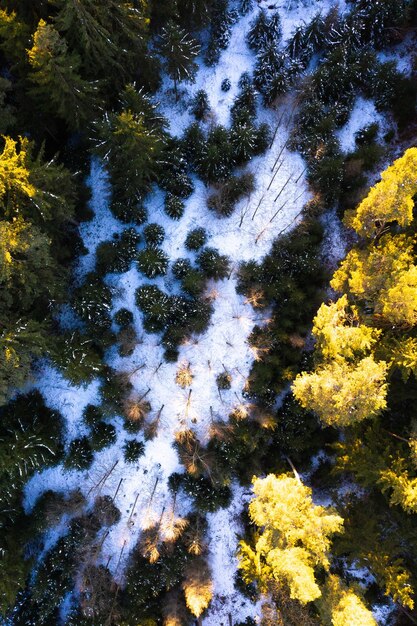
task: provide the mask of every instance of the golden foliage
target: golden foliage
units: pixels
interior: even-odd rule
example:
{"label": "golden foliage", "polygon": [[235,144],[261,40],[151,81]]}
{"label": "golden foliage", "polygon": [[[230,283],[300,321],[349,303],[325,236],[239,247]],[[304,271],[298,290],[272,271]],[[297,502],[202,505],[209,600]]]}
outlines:
{"label": "golden foliage", "polygon": [[193,380],[193,376],[191,371],[190,364],[184,364],[177,370],[176,375],[175,382],[183,389],[191,385]]}
{"label": "golden foliage", "polygon": [[199,558],[194,560],[185,570],[185,579],[183,583],[183,588],[187,606],[193,615],[199,617],[208,606],[213,596],[213,586],[207,564],[203,559]]}
{"label": "golden foliage", "polygon": [[297,376],[292,386],[293,394],[303,407],[314,411],[326,425],[334,425],[344,427],[377,415],[386,407],[387,386],[386,381],[388,366],[384,361],[376,362],[372,356],[367,356],[353,365],[343,360],[331,362],[319,367],[313,373],[302,373]]}
{"label": "golden foliage", "polygon": [[360,203],[355,212],[349,214],[346,220],[347,225],[351,226],[359,235],[370,238],[377,237],[388,223],[395,221],[402,227],[408,226],[413,218],[413,197],[417,192],[417,148],[413,147],[407,150],[402,157],[397,160],[381,174],[381,181],[372,188],[366,198]]}
{"label": "golden foliage", "polygon": [[361,597],[350,587],[346,587],[337,575],[330,575],[323,590],[323,599],[319,604],[322,617],[325,626],[377,626],[377,623],[373,617],[371,611],[367,609]]}
{"label": "golden foliage", "polygon": [[380,330],[368,327],[360,323],[357,310],[353,307],[349,307],[346,293],[340,299],[327,305],[322,303],[314,320],[313,333],[317,342],[317,347],[325,359],[352,359],[370,350],[381,334]]}
{"label": "golden foliage", "polygon": [[252,520],[261,530],[253,548],[244,541],[240,542],[239,566],[246,581],[257,580],[261,589],[266,590],[269,580],[275,580],[288,586],[291,598],[299,600],[303,604],[319,598],[321,593],[315,578],[314,568],[319,565],[327,569],[329,565],[328,555],[331,535],[342,530],[343,520],[340,516],[328,511],[323,507],[314,505],[311,496],[311,489],[292,476],[283,474],[279,476],[270,474],[265,479],[253,478],[254,497],[249,506],[249,513]]}

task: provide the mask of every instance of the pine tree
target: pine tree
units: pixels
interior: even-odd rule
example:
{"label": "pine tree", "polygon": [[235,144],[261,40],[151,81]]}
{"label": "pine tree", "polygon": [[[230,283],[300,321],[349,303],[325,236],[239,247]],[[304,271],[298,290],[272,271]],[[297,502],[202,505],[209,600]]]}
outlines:
{"label": "pine tree", "polygon": [[109,66],[122,75],[126,74],[126,62],[130,65],[133,52],[144,48],[147,28],[149,22],[146,3],[141,1],[140,8],[131,2],[108,0],[51,0],[58,10],[54,20],[57,31],[64,34],[72,49],[78,50],[84,66],[90,74],[97,75],[97,68],[108,72]]}
{"label": "pine tree", "polygon": [[148,191],[155,177],[161,162],[162,151],[165,139],[163,128],[165,123],[164,119],[158,115],[156,108],[142,92],[136,92],[133,86],[128,86],[122,95],[121,100],[122,109],[120,113],[112,112],[106,113],[103,119],[95,124],[96,135],[94,138],[95,150],[108,166],[112,182],[114,186],[113,204],[130,206],[137,204]]}
{"label": "pine tree", "polygon": [[66,122],[70,129],[79,129],[91,118],[92,111],[96,108],[96,86],[82,79],[78,71],[81,63],[79,58],[75,53],[69,52],[67,44],[54,27],[41,19],[33,36],[33,46],[28,52],[28,58],[32,71],[29,76],[34,85],[32,91],[34,95],[40,97],[43,105],[50,110],[52,114],[57,114]]}
{"label": "pine tree", "polygon": [[200,48],[199,44],[183,29],[171,21],[163,29],[159,40],[157,44],[157,50],[165,60],[165,69],[167,73],[174,82],[174,88],[176,97],[178,100],[177,83],[183,81],[194,82],[194,77],[198,67],[195,61],[196,56],[199,54]]}
{"label": "pine tree", "polygon": [[240,541],[239,566],[248,582],[255,580],[263,591],[267,589],[269,580],[278,581],[289,588],[291,598],[299,600],[303,604],[315,600],[322,595],[315,577],[315,567],[320,566],[327,570],[329,565],[330,536],[342,530],[343,519],[323,507],[314,505],[311,496],[311,489],[305,486],[296,478],[285,474],[278,476],[270,474],[264,479],[254,478],[253,483],[254,496],[249,505],[249,514],[252,521],[259,528],[254,547],[244,541]]}

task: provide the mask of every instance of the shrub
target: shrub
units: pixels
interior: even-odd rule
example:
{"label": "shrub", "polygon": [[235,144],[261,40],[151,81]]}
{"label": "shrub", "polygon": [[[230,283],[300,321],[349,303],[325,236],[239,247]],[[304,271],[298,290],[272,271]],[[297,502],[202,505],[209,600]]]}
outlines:
{"label": "shrub", "polygon": [[144,313],[146,330],[150,332],[158,332],[163,330],[168,321],[170,313],[170,298],[155,286],[151,285],[145,285],[137,289],[136,294],[136,303],[139,309]]}
{"label": "shrub", "polygon": [[157,246],[161,244],[164,240],[165,234],[164,228],[158,224],[152,223],[146,226],[143,231],[145,240],[147,246]]}
{"label": "shrub", "polygon": [[139,226],[146,222],[147,218],[147,211],[143,205],[139,205],[135,202],[129,203],[125,200],[119,201],[113,200],[110,207],[112,213],[116,219],[125,224],[133,223]]}
{"label": "shrub", "polygon": [[176,278],[180,280],[184,278],[192,269],[192,265],[190,260],[185,258],[179,258],[173,263],[172,270],[173,274]]}
{"label": "shrub", "polygon": [[109,272],[123,272],[128,271],[131,262],[134,258],[136,252],[137,246],[140,241],[140,236],[135,229],[131,228],[125,230],[121,235],[115,234],[112,241],[106,241],[99,244],[96,250],[96,269],[98,273],[103,275]]}
{"label": "shrub", "polygon": [[114,320],[121,328],[125,328],[132,324],[134,320],[133,313],[129,310],[126,308],[121,308],[116,312],[114,316]]}
{"label": "shrub", "polygon": [[230,262],[227,256],[220,254],[216,249],[207,247],[200,252],[197,258],[197,263],[200,269],[206,277],[217,280],[221,280],[227,277],[230,271]]}
{"label": "shrub", "polygon": [[111,424],[107,423],[103,421],[101,421],[94,424],[92,428],[92,435],[91,440],[92,448],[98,451],[115,443],[116,439],[116,431],[115,427]]}
{"label": "shrub", "polygon": [[67,455],[64,462],[64,466],[68,469],[83,470],[88,468],[91,464],[93,460],[93,452],[87,437],[81,437],[71,441]]}
{"label": "shrub", "polygon": [[232,379],[231,375],[227,372],[222,372],[216,376],[216,383],[219,390],[229,390],[231,387]]}
{"label": "shrub", "polygon": [[224,78],[221,84],[221,90],[224,92],[228,92],[231,88],[231,82],[229,78]]}
{"label": "shrub", "polygon": [[210,195],[207,201],[208,208],[215,211],[220,216],[228,217],[233,213],[236,203],[242,198],[249,195],[255,189],[254,176],[251,172],[246,172],[239,176],[233,176],[227,181],[221,185],[219,185],[214,193]]}
{"label": "shrub", "polygon": [[192,251],[197,251],[203,246],[204,246],[207,240],[207,234],[205,229],[201,227],[197,227],[188,233],[185,242],[185,246],[187,250]]}
{"label": "shrub", "polygon": [[270,45],[277,47],[282,34],[280,17],[277,11],[269,16],[264,9],[261,9],[254,21],[251,23],[251,27],[247,36],[247,43],[249,47],[256,52],[258,52],[267,46]]}
{"label": "shrub", "polygon": [[74,291],[73,298],[74,296],[73,305],[76,312],[86,324],[91,331],[97,335],[102,335],[110,329],[112,321],[110,315],[112,300],[112,295],[110,289],[102,281],[100,277],[93,273],[89,273],[85,278],[84,283]]}
{"label": "shrub", "polygon": [[183,150],[187,159],[190,164],[195,165],[204,149],[205,143],[205,135],[200,125],[196,122],[194,122],[185,130],[182,138]]}
{"label": "shrub", "polygon": [[123,448],[124,452],[124,457],[125,461],[129,463],[133,463],[137,461],[144,453],[145,449],[145,445],[142,441],[132,440],[126,440],[125,444]]}
{"label": "shrub", "polygon": [[82,417],[85,423],[91,427],[101,421],[103,417],[103,412],[100,406],[89,404],[84,408]]}
{"label": "shrub", "polygon": [[200,271],[196,269],[192,268],[182,277],[181,286],[184,292],[194,298],[198,298],[203,292],[206,284],[206,280],[204,274]]}
{"label": "shrub", "polygon": [[165,213],[171,218],[175,220],[179,220],[182,216],[184,212],[185,206],[183,200],[179,197],[168,192],[165,199],[164,207]]}
{"label": "shrub", "polygon": [[125,357],[129,356],[133,353],[135,348],[137,344],[137,337],[136,332],[134,326],[130,325],[126,327],[121,329],[117,335],[117,340],[119,344],[118,348],[118,352],[121,357]]}
{"label": "shrub", "polygon": [[101,526],[111,526],[115,524],[120,520],[121,516],[119,509],[115,505],[112,499],[108,494],[103,496],[99,496],[95,498],[93,513],[96,517]]}
{"label": "shrub", "polygon": [[194,185],[187,173],[188,169],[187,154],[187,144],[176,138],[170,137],[164,149],[163,157],[158,179],[159,184],[165,191],[182,198],[186,198],[190,196],[194,189]]}
{"label": "shrub", "polygon": [[167,271],[169,258],[162,249],[155,247],[148,247],[138,253],[137,258],[137,262],[138,270],[144,274],[148,278],[154,278],[157,276],[165,275]]}

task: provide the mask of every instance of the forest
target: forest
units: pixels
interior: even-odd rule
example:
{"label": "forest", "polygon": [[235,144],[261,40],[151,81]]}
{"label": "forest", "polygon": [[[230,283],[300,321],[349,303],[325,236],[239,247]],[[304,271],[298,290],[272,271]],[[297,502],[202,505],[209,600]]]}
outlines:
{"label": "forest", "polygon": [[2,0],[0,7],[0,625],[7,626],[412,626],[417,618],[417,0]]}

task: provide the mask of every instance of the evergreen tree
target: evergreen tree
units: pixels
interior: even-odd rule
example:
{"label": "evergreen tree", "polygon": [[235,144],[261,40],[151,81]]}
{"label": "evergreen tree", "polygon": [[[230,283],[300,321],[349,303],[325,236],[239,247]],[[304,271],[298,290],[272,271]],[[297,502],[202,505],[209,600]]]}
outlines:
{"label": "evergreen tree", "polygon": [[127,71],[126,63],[131,68],[134,53],[144,49],[146,41],[146,32],[149,21],[146,2],[141,2],[139,6],[131,2],[111,0],[52,0],[58,11],[54,19],[55,26],[59,32],[64,34],[71,47],[79,52],[84,67],[93,76],[97,74],[97,68],[108,72],[109,66],[120,75],[125,75]]}
{"label": "evergreen tree", "polygon": [[174,82],[174,87],[176,98],[178,98],[177,83],[183,81],[194,82],[194,77],[198,67],[195,60],[200,50],[199,44],[183,29],[171,21],[163,29],[159,40],[157,44],[157,50],[165,60],[165,69],[167,73]]}
{"label": "evergreen tree", "polygon": [[81,63],[80,59],[75,53],[69,52],[67,44],[54,27],[41,19],[33,36],[33,46],[28,52],[28,58],[31,68],[30,79],[34,83],[33,94],[40,97],[43,105],[54,115],[58,114],[67,124],[70,129],[77,129],[83,126],[91,117],[96,105],[96,86],[84,80],[78,72]]}
{"label": "evergreen tree", "polygon": [[151,184],[155,179],[159,167],[161,163],[161,156],[165,138],[164,133],[164,120],[158,114],[156,108],[148,97],[141,92],[137,92],[132,86],[128,86],[122,95],[121,100],[122,110],[118,113],[114,112],[106,113],[103,119],[95,124],[96,135],[94,139],[96,152],[108,166],[112,182],[114,186],[113,205],[128,206],[136,205],[149,190]]}

